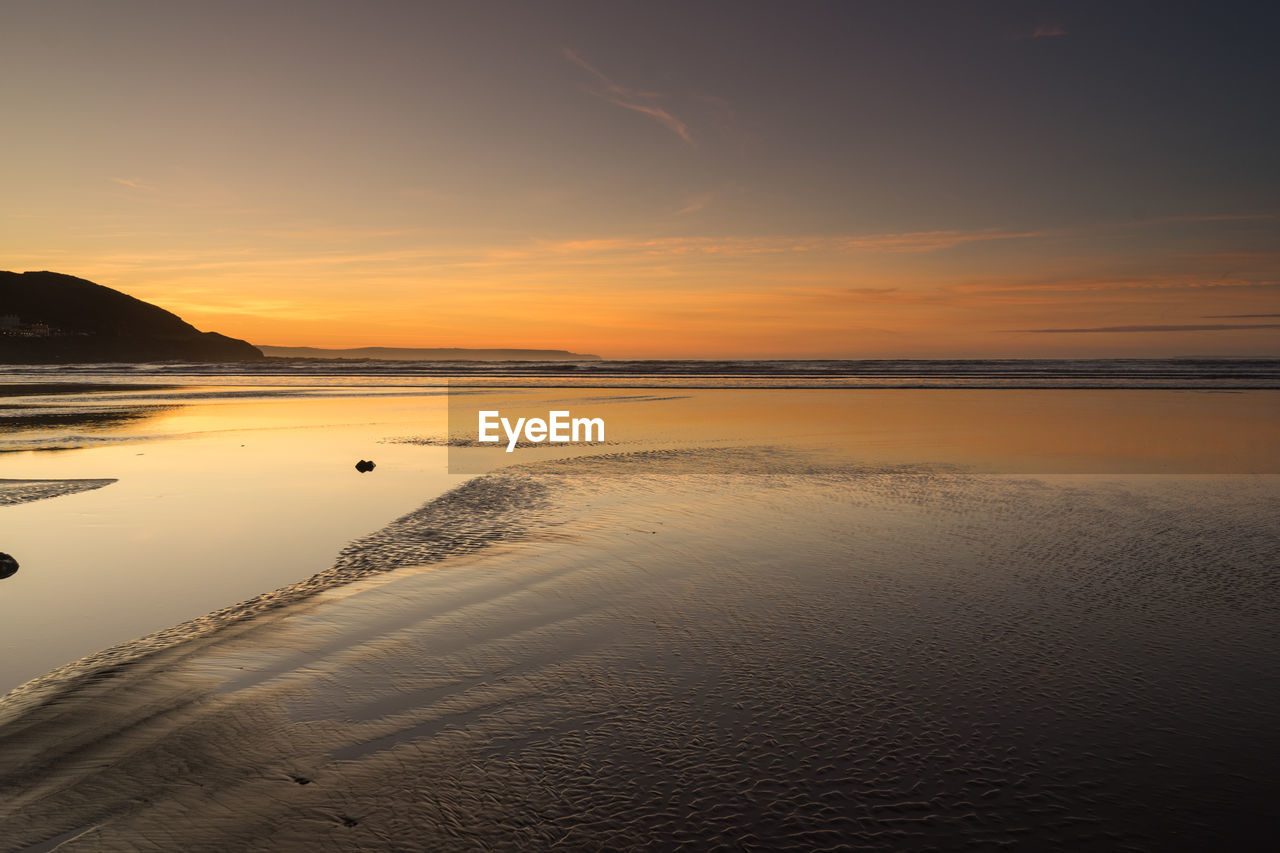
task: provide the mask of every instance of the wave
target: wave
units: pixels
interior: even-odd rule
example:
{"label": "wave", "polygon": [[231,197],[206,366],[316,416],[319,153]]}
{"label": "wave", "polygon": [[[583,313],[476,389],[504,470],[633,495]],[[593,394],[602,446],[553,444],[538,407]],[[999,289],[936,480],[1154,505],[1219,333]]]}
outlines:
{"label": "wave", "polygon": [[987,360],[915,359],[884,360],[632,360],[564,362],[481,362],[342,360],[272,360],[260,363],[204,364],[170,362],[133,364],[25,365],[0,366],[0,377],[47,383],[57,378],[133,384],[141,378],[157,377],[188,384],[216,379],[222,384],[262,383],[267,378],[280,385],[467,385],[529,387],[839,387],[862,388],[1200,388],[1247,389],[1280,387],[1280,359],[1202,359],[1009,359]]}

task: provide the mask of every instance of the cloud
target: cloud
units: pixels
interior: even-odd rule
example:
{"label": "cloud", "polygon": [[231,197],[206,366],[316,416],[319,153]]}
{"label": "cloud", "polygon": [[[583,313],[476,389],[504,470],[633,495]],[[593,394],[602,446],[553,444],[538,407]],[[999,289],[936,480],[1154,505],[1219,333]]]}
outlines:
{"label": "cloud", "polygon": [[141,180],[116,177],[110,179],[116,183],[133,189],[150,190],[154,190],[153,186]]}
{"label": "cloud", "polygon": [[1034,238],[1047,236],[1045,232],[1010,232],[991,230],[968,231],[950,230],[938,230],[921,232],[907,232],[843,238],[838,241],[842,248],[880,251],[885,252],[924,252],[950,248],[970,243],[997,240]]}
{"label": "cloud", "polygon": [[685,123],[656,104],[661,97],[659,93],[634,90],[616,83],[579,56],[572,49],[566,48],[561,52],[566,59],[589,73],[599,81],[603,88],[586,90],[591,94],[614,105],[646,115],[666,127],[688,144],[696,145]]}
{"label": "cloud", "polygon": [[1280,323],[1267,323],[1263,324],[1179,325],[1141,325],[1083,328],[1058,328],[1009,330],[1030,333],[1113,333],[1136,332],[1171,332],[1194,331],[1226,331],[1280,328]]}
{"label": "cloud", "polygon": [[711,237],[619,237],[541,241],[529,244],[488,250],[487,257],[505,260],[527,260],[555,256],[594,256],[606,263],[617,264],[621,256],[629,256],[637,261],[641,258],[666,258],[705,257],[729,259],[771,255],[883,253],[925,253],[939,251],[977,242],[1031,238],[1042,236],[1039,232],[973,231],[945,230],[921,232],[906,232],[874,235]]}
{"label": "cloud", "polygon": [[1268,221],[1276,219],[1276,215],[1271,213],[1240,213],[1238,214],[1213,214],[1166,216],[1147,219],[1132,224],[1140,224],[1202,223],[1217,222]]}
{"label": "cloud", "polygon": [[1242,319],[1265,318],[1280,318],[1280,313],[1261,313],[1259,314],[1244,314],[1222,315],[1203,315],[1207,319]]}
{"label": "cloud", "polygon": [[715,197],[715,192],[708,192],[690,197],[685,205],[681,208],[673,212],[672,215],[677,216],[685,215],[695,213],[704,209],[712,202]]}
{"label": "cloud", "polygon": [[1262,288],[1267,289],[1280,287],[1280,283],[1274,280],[1221,277],[1207,278],[1195,275],[1152,275],[1123,278],[1106,277],[1046,280],[992,281],[963,282],[946,288],[959,294],[1000,294],[1098,293],[1132,291],[1152,291]]}
{"label": "cloud", "polygon": [[1055,37],[1064,36],[1069,33],[1061,23],[1043,23],[1036,27],[1032,34],[1031,38]]}

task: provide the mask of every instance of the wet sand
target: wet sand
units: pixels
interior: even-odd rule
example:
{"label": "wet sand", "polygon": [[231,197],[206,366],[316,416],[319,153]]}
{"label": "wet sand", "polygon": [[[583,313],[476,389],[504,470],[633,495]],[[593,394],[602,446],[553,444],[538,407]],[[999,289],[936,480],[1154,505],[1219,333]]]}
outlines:
{"label": "wet sand", "polygon": [[[201,402],[167,409],[166,414],[95,435],[92,446],[53,452],[34,450],[0,453],[0,475],[34,481],[109,480],[110,487],[72,493],[66,485],[27,483],[21,492],[57,494],[53,499],[0,506],[0,550],[16,557],[22,569],[0,585],[0,695],[49,670],[111,646],[184,622],[305,578],[331,565],[340,548],[462,481],[445,473],[441,450],[377,443],[385,435],[431,423],[435,400],[346,400],[202,398]],[[81,443],[87,436],[83,431],[61,430],[4,438],[36,447]],[[382,463],[374,476],[361,475],[352,467],[364,455]],[[19,492],[0,487],[0,503]]]}
{"label": "wet sand", "polygon": [[115,482],[115,479],[54,480],[32,480],[0,479],[0,506],[13,505],[101,488]]}
{"label": "wet sand", "polygon": [[999,846],[1163,850],[1256,847],[1280,824],[1276,767],[1280,696],[1278,477],[982,477],[900,466],[889,469],[772,447],[627,453],[527,464],[475,479],[345,549],[332,568],[309,580],[56,671],[6,698],[0,708],[0,850],[78,850],[797,849],[969,849]]}

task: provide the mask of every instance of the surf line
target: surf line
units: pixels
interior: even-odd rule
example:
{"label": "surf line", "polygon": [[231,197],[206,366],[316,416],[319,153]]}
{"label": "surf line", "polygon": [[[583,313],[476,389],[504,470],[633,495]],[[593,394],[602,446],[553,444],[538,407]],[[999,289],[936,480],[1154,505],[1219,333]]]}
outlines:
{"label": "surf line", "polygon": [[574,418],[568,410],[549,411],[547,419],[537,418],[517,418],[514,424],[497,410],[478,411],[478,441],[482,443],[499,443],[502,439],[498,432],[499,428],[505,433],[507,443],[506,452],[513,452],[522,437],[529,443],[541,443],[566,444],[580,442],[604,442],[605,426],[603,418]]}

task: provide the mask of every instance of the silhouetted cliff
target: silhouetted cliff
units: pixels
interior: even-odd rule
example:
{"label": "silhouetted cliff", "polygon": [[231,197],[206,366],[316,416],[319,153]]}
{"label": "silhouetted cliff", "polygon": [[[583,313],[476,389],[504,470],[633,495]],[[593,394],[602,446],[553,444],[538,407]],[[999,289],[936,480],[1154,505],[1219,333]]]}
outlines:
{"label": "silhouetted cliff", "polygon": [[210,332],[200,332],[173,313],[120,292],[73,276],[44,271],[19,273],[0,271],[0,363],[130,362],[168,360],[219,362],[259,360],[263,353],[245,341]]}

